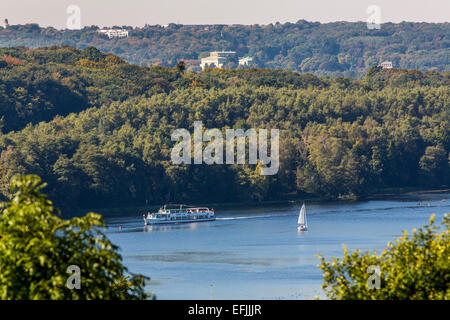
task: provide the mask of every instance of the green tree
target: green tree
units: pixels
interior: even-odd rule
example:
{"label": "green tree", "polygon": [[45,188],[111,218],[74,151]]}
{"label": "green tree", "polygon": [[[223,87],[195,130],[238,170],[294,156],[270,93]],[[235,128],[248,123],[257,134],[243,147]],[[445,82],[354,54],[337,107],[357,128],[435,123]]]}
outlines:
{"label": "green tree", "polygon": [[[40,190],[46,186],[37,175],[22,176],[16,175],[11,180],[11,201],[1,204],[0,211],[0,299],[145,299],[150,296],[144,291],[146,277],[139,275],[129,275],[126,268],[121,262],[122,258],[118,252],[118,247],[110,242],[100,229],[105,226],[102,216],[94,213],[89,213],[84,217],[67,220],[60,218],[58,211]],[[68,273],[68,266],[79,266],[81,289],[69,289],[68,280],[72,273]]]}
{"label": "green tree", "polygon": [[178,61],[176,68],[179,73],[184,73],[186,69],[186,65],[184,61],[180,60],[182,61]]}
{"label": "green tree", "polygon": [[425,185],[435,185],[439,183],[446,183],[448,178],[447,172],[448,168],[447,153],[445,149],[440,146],[428,146],[425,151],[424,155],[420,159],[419,164],[421,169],[422,177]]}
{"label": "green tree", "polygon": [[[324,281],[323,288],[328,298],[333,299],[385,299],[400,300],[410,299],[418,300],[427,299],[450,299],[450,217],[447,213],[443,220],[444,231],[438,233],[439,227],[434,225],[434,214],[430,219],[430,223],[422,228],[414,229],[410,237],[405,230],[402,237],[398,238],[394,244],[389,243],[386,249],[379,255],[375,252],[364,252],[357,250],[351,253],[344,247],[344,258],[333,258],[330,262],[319,256],[321,262],[318,267],[323,270]],[[369,287],[370,282],[374,284],[371,278],[376,272],[379,276],[379,289]]]}

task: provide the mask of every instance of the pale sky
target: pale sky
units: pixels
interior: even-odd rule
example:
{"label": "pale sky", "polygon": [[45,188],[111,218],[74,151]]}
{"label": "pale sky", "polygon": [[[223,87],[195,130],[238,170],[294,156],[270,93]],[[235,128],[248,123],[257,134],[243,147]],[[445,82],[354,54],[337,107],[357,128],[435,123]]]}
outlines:
{"label": "pale sky", "polygon": [[0,0],[0,19],[8,18],[10,24],[37,23],[42,26],[52,26],[58,28],[65,28],[69,16],[66,12],[68,5],[78,5],[80,9],[81,27],[93,25],[106,26],[120,25],[141,26],[145,24],[167,24],[171,22],[183,24],[263,24],[279,22],[295,22],[300,19],[311,21],[329,22],[334,21],[367,21],[369,14],[365,11],[369,5],[378,5],[381,10],[381,22],[399,22],[403,21],[424,22],[450,22],[450,0]]}

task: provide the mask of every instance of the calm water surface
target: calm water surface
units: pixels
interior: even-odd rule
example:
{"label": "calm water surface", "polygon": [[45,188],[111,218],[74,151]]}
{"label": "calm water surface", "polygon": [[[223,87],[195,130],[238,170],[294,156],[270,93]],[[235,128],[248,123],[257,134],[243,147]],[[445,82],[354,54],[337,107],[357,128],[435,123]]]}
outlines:
{"label": "calm water surface", "polygon": [[328,259],[334,256],[342,256],[343,243],[350,249],[381,249],[401,235],[402,230],[410,231],[427,223],[431,214],[436,212],[436,222],[440,222],[444,214],[450,212],[450,194],[423,194],[367,202],[307,204],[308,232],[298,232],[296,227],[300,205],[256,207],[250,208],[216,210],[217,221],[188,224],[157,226],[144,226],[142,217],[125,215],[107,220],[107,236],[120,247],[124,262],[130,272],[144,274],[151,278],[146,289],[154,291],[158,299],[210,299],[211,285],[214,299],[310,299],[321,295],[322,273],[317,267],[319,261],[316,255],[321,254]]}

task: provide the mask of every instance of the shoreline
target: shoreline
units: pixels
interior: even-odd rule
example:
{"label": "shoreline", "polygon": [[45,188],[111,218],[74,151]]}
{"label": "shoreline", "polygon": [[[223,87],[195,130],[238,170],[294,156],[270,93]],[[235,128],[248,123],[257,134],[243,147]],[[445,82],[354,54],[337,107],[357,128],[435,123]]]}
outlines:
{"label": "shoreline", "polygon": [[[287,205],[305,202],[316,203],[339,202],[354,202],[376,200],[384,198],[391,198],[395,197],[422,194],[431,194],[450,193],[450,189],[446,188],[425,189],[417,188],[390,188],[386,189],[380,190],[372,195],[362,198],[342,197],[344,198],[324,198],[316,197],[298,198],[274,200],[270,200],[258,202],[253,201],[220,203],[199,203],[198,206],[203,206],[211,208],[217,208],[222,209],[226,208],[247,207],[257,207],[281,205]],[[89,212],[93,212],[101,214],[106,218],[125,214],[131,216],[136,215],[140,216],[145,212],[152,210],[158,210],[162,204],[154,205],[136,206],[130,206],[107,208],[81,208],[72,212],[69,216],[82,216]]]}

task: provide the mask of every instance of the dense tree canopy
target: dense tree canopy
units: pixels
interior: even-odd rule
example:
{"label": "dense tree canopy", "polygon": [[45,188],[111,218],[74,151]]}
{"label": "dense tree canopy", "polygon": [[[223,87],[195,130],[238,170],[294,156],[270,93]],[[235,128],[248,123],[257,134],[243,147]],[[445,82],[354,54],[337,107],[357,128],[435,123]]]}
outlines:
{"label": "dense tree canopy", "polygon": [[[363,197],[383,188],[400,187],[440,187],[450,182],[449,157],[450,143],[449,72],[422,72],[409,70],[372,68],[363,79],[337,78],[330,79],[287,71],[262,69],[234,70],[208,69],[197,74],[182,72],[176,68],[132,66],[111,55],[102,53],[93,48],[80,51],[69,47],[33,49],[2,49],[4,54],[21,62],[8,62],[5,68],[0,69],[0,95],[10,100],[7,104],[0,104],[0,116],[3,120],[3,133],[0,137],[0,192],[6,199],[10,179],[15,174],[38,173],[49,185],[48,193],[61,206],[73,208],[153,204],[165,202],[214,202],[277,199],[305,195],[334,198],[342,196]],[[169,160],[172,147],[171,134],[176,128],[185,128],[192,132],[195,120],[201,120],[205,128],[280,129],[280,169],[277,175],[261,178],[257,165],[175,165]],[[69,105],[55,90],[63,86],[67,96],[80,97]],[[16,76],[21,72],[30,76],[22,79]],[[34,93],[21,95],[19,90],[26,90]],[[33,99],[44,102],[34,104]]]}
{"label": "dense tree canopy", "polygon": [[90,107],[110,103],[111,101],[124,100],[130,96],[139,95],[150,95],[156,92],[168,91],[171,87],[168,81],[173,81],[179,76],[175,70],[156,68],[149,69],[130,65],[114,55],[102,53],[93,47],[81,51],[70,47],[57,48],[49,48],[30,50],[23,48],[0,49],[0,60],[8,64],[0,69],[0,117],[3,121],[3,131],[17,130],[29,123],[52,120],[56,115],[66,115],[72,112],[78,112]]}

